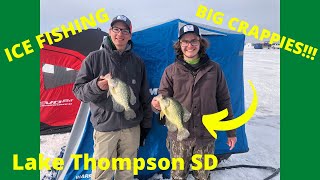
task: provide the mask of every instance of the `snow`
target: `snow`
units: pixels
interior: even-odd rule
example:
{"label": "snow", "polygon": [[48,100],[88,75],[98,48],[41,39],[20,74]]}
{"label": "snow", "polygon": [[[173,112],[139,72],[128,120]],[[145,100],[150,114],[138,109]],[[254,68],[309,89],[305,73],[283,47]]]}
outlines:
{"label": "snow", "polygon": [[[257,109],[253,118],[246,124],[246,133],[250,150],[246,153],[233,155],[227,160],[219,164],[219,167],[244,164],[250,165],[271,166],[276,168],[280,168],[280,50],[276,49],[259,49],[245,48],[244,53],[244,64],[245,100],[246,108],[250,105],[252,98],[252,91],[247,80],[251,80],[256,88],[259,100]],[[239,168],[238,169],[234,169],[219,171],[213,171],[211,174],[211,180],[236,180],[240,179],[253,180],[263,179],[273,173],[266,170]],[[47,157],[53,158],[59,155],[62,146],[66,146],[70,135],[70,133],[58,134],[42,136],[40,138],[40,153],[44,154]],[[39,173],[41,178],[50,173],[44,170]],[[162,175],[156,174],[150,179],[163,179]],[[275,180],[280,180],[280,175],[278,175],[272,179]],[[194,178],[189,175],[188,180],[193,180]]]}

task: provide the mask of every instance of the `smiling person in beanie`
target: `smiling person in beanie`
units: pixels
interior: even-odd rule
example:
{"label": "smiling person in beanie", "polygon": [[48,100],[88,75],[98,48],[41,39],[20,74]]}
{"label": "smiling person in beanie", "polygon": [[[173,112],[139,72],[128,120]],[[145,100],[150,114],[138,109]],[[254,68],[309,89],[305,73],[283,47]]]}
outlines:
{"label": "smiling person in beanie", "polygon": [[[133,45],[131,39],[132,27],[131,22],[125,15],[119,15],[112,20],[108,35],[103,42],[101,49],[90,53],[85,59],[77,76],[73,89],[74,94],[79,100],[90,103],[91,116],[90,120],[94,128],[93,136],[94,144],[94,152],[93,156],[97,161],[101,158],[106,158],[110,160],[113,158],[129,158],[131,159],[136,158],[139,145],[145,138],[151,127],[152,110],[150,105],[151,97],[147,80],[145,66],[142,60],[131,51]],[[129,106],[135,112],[136,116],[132,119],[127,120],[122,112],[116,112],[113,108],[112,96],[108,96],[109,87],[108,86],[108,81],[104,76],[109,73],[114,77],[119,79],[131,88],[136,98],[136,103]],[[127,166],[125,162],[124,170],[120,170],[112,171],[112,162],[108,170],[103,170],[99,169],[97,164],[97,169],[92,171],[91,180],[108,180],[113,178],[116,180],[132,180],[134,176],[132,170],[126,170]],[[116,168],[119,169],[119,163]]]}
{"label": "smiling person in beanie", "polygon": [[[188,129],[190,135],[187,139],[180,141],[177,140],[177,132],[172,132],[168,131],[167,142],[167,147],[170,153],[171,158],[183,158],[185,163],[184,170],[171,170],[171,176],[173,180],[182,180],[187,179],[191,157],[195,154],[200,154],[202,155],[214,153],[214,144],[215,140],[203,125],[202,120],[202,115],[208,114],[212,114],[227,108],[229,113],[225,120],[233,119],[232,109],[229,92],[226,80],[222,71],[219,65],[213,61],[211,61],[206,53],[206,49],[208,46],[208,42],[202,38],[198,27],[194,25],[189,24],[182,27],[179,31],[179,40],[173,45],[177,55],[175,62],[166,68],[162,76],[158,93],[168,97],[172,97],[179,101],[192,115],[188,122],[183,122],[183,126]],[[205,180],[209,179],[209,171],[201,169],[193,172],[194,179]],[[232,150],[237,142],[235,130],[227,131],[228,140],[227,143]],[[152,99],[152,105],[156,110],[161,111],[161,107],[156,99]],[[204,163],[202,158],[202,164]]]}

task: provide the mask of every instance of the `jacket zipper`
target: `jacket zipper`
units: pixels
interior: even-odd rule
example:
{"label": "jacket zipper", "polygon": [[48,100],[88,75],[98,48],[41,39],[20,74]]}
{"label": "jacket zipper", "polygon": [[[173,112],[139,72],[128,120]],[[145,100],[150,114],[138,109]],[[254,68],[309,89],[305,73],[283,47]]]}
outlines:
{"label": "jacket zipper", "polygon": [[[122,63],[123,65],[122,60],[122,54],[120,54],[120,58],[121,58],[119,62],[118,61],[119,64],[118,65],[121,70],[122,66]],[[122,117],[120,117],[120,131],[121,133],[123,129],[122,124]],[[120,72],[119,76],[123,76]],[[122,113],[124,116],[124,111]],[[121,77],[120,77],[121,79],[123,78]]]}
{"label": "jacket zipper", "polygon": [[[191,113],[192,113],[194,108],[193,101],[194,89],[195,85],[195,81],[196,75],[195,76],[194,72],[190,71],[191,75],[192,73],[193,79],[192,91],[191,104]],[[192,121],[193,125],[192,124],[193,128],[194,130],[195,128],[195,123],[196,122]]]}

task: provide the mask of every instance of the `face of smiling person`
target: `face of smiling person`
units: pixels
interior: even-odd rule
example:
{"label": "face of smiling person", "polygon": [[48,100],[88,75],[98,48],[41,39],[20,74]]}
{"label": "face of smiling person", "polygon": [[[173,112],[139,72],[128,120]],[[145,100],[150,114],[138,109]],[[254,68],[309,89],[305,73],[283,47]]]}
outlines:
{"label": "face of smiling person", "polygon": [[[112,40],[112,41],[116,47],[118,51],[124,51],[128,42],[131,38],[131,33],[126,33],[122,30],[128,30],[128,27],[124,24],[126,23],[120,22],[116,22],[109,30],[109,34]],[[117,31],[118,31],[120,32],[116,32]],[[120,28],[120,31],[119,30]]]}
{"label": "face of smiling person", "polygon": [[193,60],[198,58],[199,56],[198,51],[199,53],[200,47],[200,38],[196,35],[193,33],[188,33],[184,35],[183,35],[180,40],[180,45],[182,52],[184,56],[184,60]]}

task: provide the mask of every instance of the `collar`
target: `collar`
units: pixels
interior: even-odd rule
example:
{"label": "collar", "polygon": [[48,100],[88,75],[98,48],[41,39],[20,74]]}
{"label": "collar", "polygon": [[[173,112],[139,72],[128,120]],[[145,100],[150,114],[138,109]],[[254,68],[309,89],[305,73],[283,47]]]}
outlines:
{"label": "collar", "polygon": [[[106,37],[104,37],[102,44],[101,43],[102,48],[112,51],[117,51],[116,47],[112,41],[110,36],[108,33]],[[124,52],[127,52],[132,50],[133,46],[133,43],[130,39],[127,44]]]}
{"label": "collar", "polygon": [[185,67],[190,71],[193,73],[197,71],[197,70],[202,68],[207,65],[209,60],[210,60],[208,55],[206,54],[202,57],[201,56],[199,62],[199,66],[197,66],[197,68],[192,67],[192,66],[185,61],[183,60],[185,59],[179,58],[177,55],[176,59],[176,63],[177,61],[180,65],[181,64]]}

